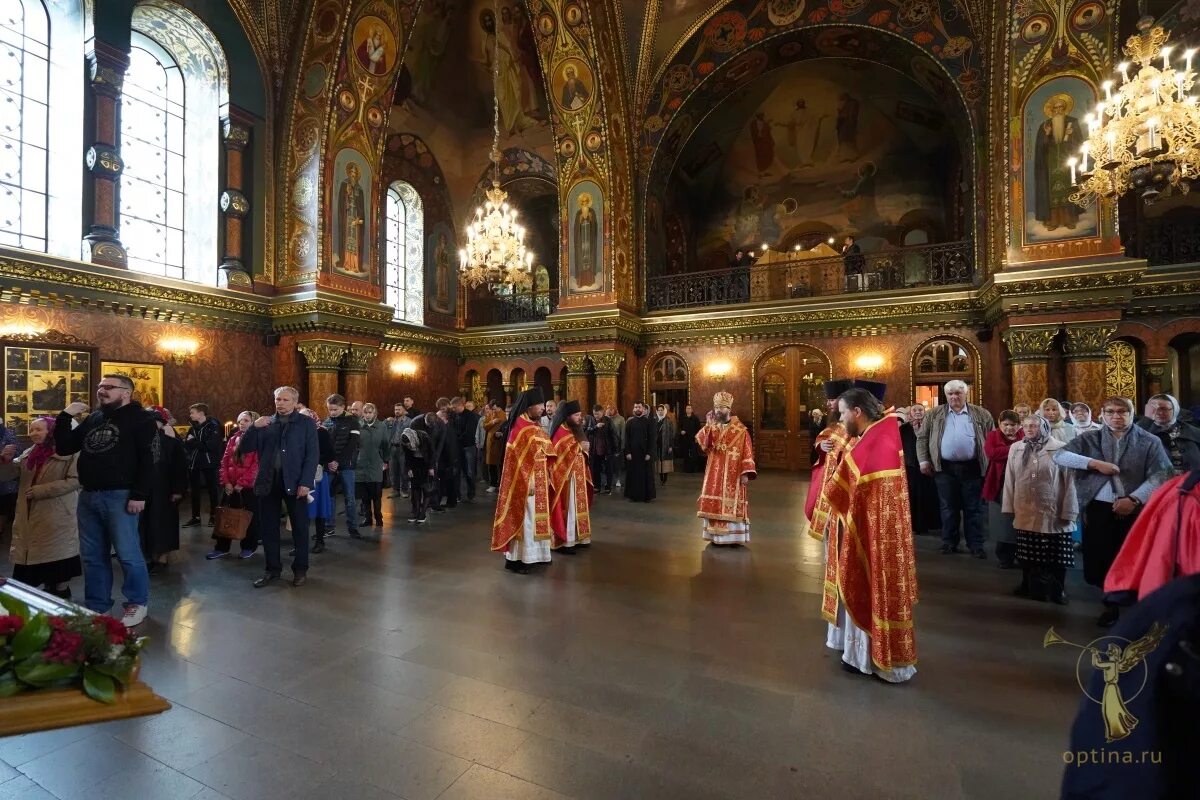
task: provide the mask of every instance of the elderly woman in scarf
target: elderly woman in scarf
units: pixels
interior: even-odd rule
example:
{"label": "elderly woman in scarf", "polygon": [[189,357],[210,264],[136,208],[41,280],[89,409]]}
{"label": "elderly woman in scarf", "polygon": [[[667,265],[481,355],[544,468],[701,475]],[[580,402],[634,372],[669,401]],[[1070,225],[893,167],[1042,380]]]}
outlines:
{"label": "elderly woman in scarf", "polygon": [[941,529],[941,518],[937,487],[933,476],[922,474],[916,450],[916,441],[924,424],[926,409],[922,404],[918,403],[907,409],[907,421],[901,425],[901,436],[904,447],[905,461],[909,492],[910,512],[914,534],[931,533],[939,533]]}
{"label": "elderly woman in scarf", "polygon": [[988,432],[984,441],[984,450],[988,460],[988,466],[984,480],[982,497],[988,503],[989,525],[989,534],[996,543],[995,550],[1002,569],[1016,568],[1016,536],[1011,515],[1003,513],[1002,506],[1004,482],[1011,446],[1022,439],[1021,417],[1011,410],[1005,410],[998,416],[998,428]]}
{"label": "elderly woman in scarf", "polygon": [[1016,595],[1037,600],[1049,600],[1060,605],[1066,605],[1065,580],[1066,570],[1074,566],[1074,550],[1071,535],[1079,510],[1072,469],[1055,463],[1053,455],[1065,445],[1052,435],[1052,424],[1044,416],[1028,415],[1020,422],[1024,438],[1011,444],[1004,480],[1002,512],[1013,515],[1013,526],[1016,531],[1016,554],[1022,569],[1022,581],[1014,591]]}
{"label": "elderly woman in scarf", "polygon": [[1092,411],[1088,404],[1081,402],[1075,402],[1070,406],[1070,411],[1077,436],[1090,431],[1098,431],[1104,427],[1093,420]]}
{"label": "elderly woman in scarf", "polygon": [[1180,420],[1180,405],[1176,398],[1169,394],[1158,394],[1151,397],[1147,404],[1147,416],[1138,422],[1139,426],[1154,434],[1163,445],[1171,461],[1174,475],[1179,475],[1191,470],[1200,469],[1200,430]]}
{"label": "elderly woman in scarf", "polygon": [[1054,398],[1046,398],[1041,402],[1037,414],[1047,420],[1050,424],[1051,436],[1064,444],[1074,439],[1077,434],[1075,427],[1067,421],[1067,415],[1062,404]]}
{"label": "elderly woman in scarf", "polygon": [[77,454],[61,457],[56,454],[53,436],[55,418],[45,417],[31,420],[27,433],[34,444],[13,461],[0,465],[0,480],[19,480],[10,554],[14,579],[35,587],[44,586],[47,591],[64,599],[70,599],[69,580],[82,574],[76,516],[76,508],[80,487],[77,470]]}

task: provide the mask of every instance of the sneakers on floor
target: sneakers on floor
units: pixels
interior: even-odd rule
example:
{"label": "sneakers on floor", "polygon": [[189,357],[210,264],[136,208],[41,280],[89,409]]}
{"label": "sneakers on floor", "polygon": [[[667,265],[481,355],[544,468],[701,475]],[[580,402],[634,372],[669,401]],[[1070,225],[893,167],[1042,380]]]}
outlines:
{"label": "sneakers on floor", "polygon": [[489,494],[498,492],[496,487],[489,486],[486,491]]}
{"label": "sneakers on floor", "polygon": [[180,526],[185,528],[189,527],[195,527],[201,525],[201,519],[198,517],[192,517]]}
{"label": "sneakers on floor", "polygon": [[213,550],[205,555],[206,560],[216,560],[227,556],[230,554],[226,551]]}
{"label": "sneakers on floor", "polygon": [[148,613],[148,606],[136,604],[125,604],[122,620],[123,625],[127,628],[131,628],[140,624],[145,620]]}
{"label": "sneakers on floor", "polygon": [[242,550],[239,555],[239,560],[245,560],[250,558],[254,556],[256,551],[254,550]]}

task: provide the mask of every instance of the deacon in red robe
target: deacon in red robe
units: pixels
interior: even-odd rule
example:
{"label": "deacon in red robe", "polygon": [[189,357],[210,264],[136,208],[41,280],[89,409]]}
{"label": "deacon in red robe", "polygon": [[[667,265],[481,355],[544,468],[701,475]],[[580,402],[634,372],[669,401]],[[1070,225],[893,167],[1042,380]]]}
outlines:
{"label": "deacon in red robe", "polygon": [[1134,523],[1105,579],[1104,586],[1105,600],[1123,605],[1131,604],[1153,592],[1177,577],[1200,573],[1200,470],[1194,470],[1169,480],[1156,490]]}
{"label": "deacon in red robe", "polygon": [[509,431],[492,532],[491,550],[505,552],[505,568],[520,573],[529,573],[531,564],[550,562],[551,557],[550,496],[549,474],[553,459],[550,439],[540,425],[544,402],[539,388],[533,388],[522,394],[510,410]]}
{"label": "deacon in red robe", "polygon": [[915,675],[916,654],[913,609],[918,597],[907,485],[898,417],[887,414],[879,400],[866,389],[849,389],[839,399],[839,413],[849,435],[856,438],[838,469],[829,494],[830,507],[838,523],[828,527],[837,538],[836,559],[824,585],[822,616],[829,622],[826,645],[842,653],[843,668],[899,684]]}
{"label": "deacon in red robe", "polygon": [[587,459],[588,442],[584,435],[582,424],[582,411],[579,402],[571,399],[558,406],[550,428],[552,458],[549,471],[550,493],[550,519],[553,535],[552,548],[573,555],[576,546],[585,546],[591,543],[590,515],[589,510],[593,495],[592,478]]}
{"label": "deacon in red robe", "polygon": [[809,487],[804,509],[804,531],[814,538],[829,541],[834,538],[826,536],[826,528],[831,518],[828,500],[828,493],[850,440],[838,416],[837,399],[842,393],[853,387],[850,380],[835,380],[824,382],[827,406],[827,419],[830,423],[815,439],[813,446],[818,455],[817,463],[812,467]]}
{"label": "deacon in red robe", "polygon": [[749,509],[747,483],[756,477],[753,446],[748,430],[731,411],[733,398],[728,392],[719,392],[714,397],[714,409],[707,423],[696,436],[696,444],[707,457],[703,486],[698,502],[697,516],[702,520],[702,537],[718,545],[739,545],[750,541]]}

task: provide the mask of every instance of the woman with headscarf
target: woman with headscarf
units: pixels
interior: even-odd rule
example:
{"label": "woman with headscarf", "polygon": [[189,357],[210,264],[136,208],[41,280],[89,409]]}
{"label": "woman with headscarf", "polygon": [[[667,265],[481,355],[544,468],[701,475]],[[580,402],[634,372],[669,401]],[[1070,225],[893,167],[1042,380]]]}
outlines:
{"label": "woman with headscarf", "polygon": [[1056,464],[1053,455],[1065,445],[1052,436],[1051,423],[1044,416],[1029,415],[1021,421],[1024,439],[1011,444],[1004,478],[1002,512],[1013,515],[1013,526],[1016,532],[1016,554],[1024,576],[1013,594],[1037,600],[1049,600],[1060,605],[1066,605],[1065,581],[1066,569],[1074,567],[1074,550],[1071,535],[1079,510],[1072,469]]}
{"label": "woman with headscarf", "polygon": [[151,452],[154,465],[154,473],[149,497],[138,521],[142,549],[149,574],[155,574],[167,570],[167,556],[180,548],[178,503],[188,491],[188,468],[187,455],[172,426],[173,420],[168,410],[160,406],[151,406],[147,410],[159,430],[151,443]]}
{"label": "woman with headscarf", "polygon": [[1046,398],[1041,402],[1037,414],[1049,422],[1051,435],[1055,439],[1064,444],[1074,439],[1077,434],[1075,427],[1067,422],[1067,415],[1062,404],[1054,398]]}
{"label": "woman with headscarf", "polygon": [[1011,446],[1022,439],[1024,435],[1020,425],[1020,419],[1014,411],[1006,410],[999,415],[997,428],[987,433],[984,443],[984,450],[988,460],[988,466],[983,485],[982,497],[988,503],[989,517],[989,531],[996,544],[996,554],[1002,568],[1009,569],[1016,566],[1016,533],[1011,515],[1003,514],[1002,507],[1004,480]]}
{"label": "woman with headscarf", "polygon": [[35,587],[44,586],[48,592],[64,599],[72,598],[68,582],[82,573],[76,515],[76,508],[80,486],[76,467],[78,455],[60,456],[56,454],[53,434],[55,418],[34,418],[29,424],[28,433],[33,445],[13,461],[0,466],[0,480],[18,480],[18,488],[10,553],[14,579]]}
{"label": "woman with headscarf", "polygon": [[914,534],[941,532],[940,507],[936,483],[933,475],[924,475],[921,471],[916,449],[916,441],[924,424],[926,410],[924,406],[918,403],[908,408],[908,421],[901,426],[901,435],[904,446],[906,474],[908,480],[910,512]]}
{"label": "woman with headscarf", "polygon": [[1093,420],[1092,411],[1088,404],[1081,402],[1076,402],[1071,405],[1070,410],[1077,436],[1092,431],[1097,431],[1101,430],[1103,426]]}
{"label": "woman with headscarf", "polygon": [[1188,424],[1180,420],[1180,404],[1171,394],[1158,394],[1151,397],[1147,404],[1147,416],[1138,422],[1139,426],[1154,434],[1163,445],[1171,462],[1173,475],[1179,475],[1190,470],[1200,469],[1200,431]]}

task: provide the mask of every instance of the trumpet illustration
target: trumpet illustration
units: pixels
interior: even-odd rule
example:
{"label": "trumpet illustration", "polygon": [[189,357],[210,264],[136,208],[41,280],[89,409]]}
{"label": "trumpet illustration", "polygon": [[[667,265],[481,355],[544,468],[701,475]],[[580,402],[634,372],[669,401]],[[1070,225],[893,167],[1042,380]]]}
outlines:
{"label": "trumpet illustration", "polygon": [[1105,726],[1106,742],[1111,743],[1125,738],[1132,733],[1139,721],[1128,709],[1118,679],[1144,662],[1147,656],[1157,648],[1167,631],[1167,627],[1155,622],[1145,635],[1123,647],[1111,641],[1102,649],[1096,644],[1105,639],[1112,639],[1117,637],[1102,637],[1091,642],[1087,645],[1080,645],[1065,639],[1051,627],[1046,633],[1043,643],[1044,648],[1054,644],[1064,644],[1089,653],[1091,666],[1102,673],[1104,686],[1100,701],[1083,691],[1089,699],[1100,704]]}

